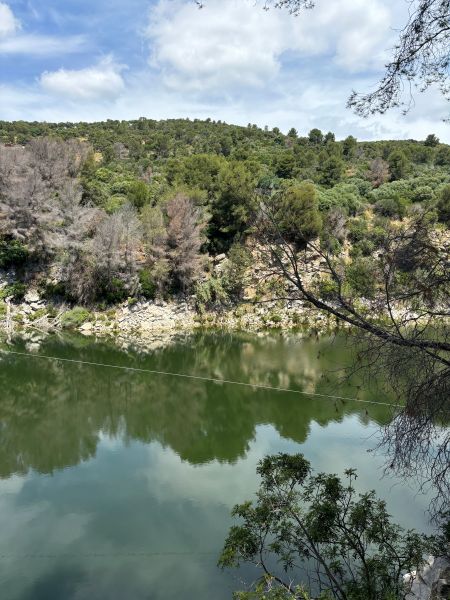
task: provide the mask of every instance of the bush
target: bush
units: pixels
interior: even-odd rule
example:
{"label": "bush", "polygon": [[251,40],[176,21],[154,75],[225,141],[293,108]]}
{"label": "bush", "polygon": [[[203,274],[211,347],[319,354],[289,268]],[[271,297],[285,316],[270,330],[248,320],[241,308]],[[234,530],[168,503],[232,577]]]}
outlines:
{"label": "bush", "polygon": [[375,267],[372,261],[366,258],[358,258],[349,265],[346,270],[347,281],[350,287],[356,294],[365,298],[373,298],[375,294],[375,284],[376,278],[375,271]]}
{"label": "bush", "polygon": [[109,281],[101,283],[97,296],[97,300],[104,301],[108,304],[115,304],[120,303],[126,300],[129,294],[126,289],[125,284],[122,280],[117,277],[112,277]]}
{"label": "bush", "polygon": [[368,234],[368,226],[366,221],[362,219],[355,219],[348,222],[348,238],[352,243],[356,243],[361,241],[367,238]]}
{"label": "bush", "polygon": [[381,199],[376,203],[374,208],[377,213],[383,216],[393,218],[397,218],[401,219],[405,216],[406,212],[407,204],[406,200],[397,196],[389,198]]}
{"label": "bush", "polygon": [[7,238],[0,238],[0,268],[6,269],[12,266],[18,266],[23,264],[27,259],[29,255],[29,251],[20,241],[5,237]]}
{"label": "bush", "polygon": [[157,285],[154,280],[149,270],[147,269],[142,269],[139,273],[139,278],[141,294],[148,300],[154,300],[156,296],[157,289]]}
{"label": "bush", "polygon": [[68,311],[63,314],[61,320],[61,326],[64,328],[75,328],[79,327],[91,318],[91,313],[86,309],[82,307],[76,307]]}
{"label": "bush", "polygon": [[27,290],[27,288],[25,284],[18,282],[8,285],[1,290],[0,291],[0,299],[10,297],[15,301],[19,301],[23,299]]}
{"label": "bush", "polygon": [[239,244],[234,244],[230,249],[228,256],[229,260],[226,271],[226,282],[225,287],[228,294],[234,298],[239,299],[242,295],[243,290],[245,286],[247,270],[249,269],[252,263],[252,259],[251,252],[246,247]]}
{"label": "bush", "polygon": [[441,193],[441,196],[437,204],[438,216],[439,221],[448,225],[450,225],[450,184],[449,186],[444,187]]}
{"label": "bush", "polygon": [[201,311],[205,309],[205,307],[212,306],[224,305],[229,299],[221,278],[212,277],[207,280],[196,285],[195,290],[197,309]]}
{"label": "bush", "polygon": [[318,208],[318,204],[316,190],[313,184],[308,182],[303,182],[300,184],[291,186],[285,189],[279,198],[277,205],[277,211],[276,218],[278,227],[281,233],[289,241],[296,244],[299,248],[304,247],[309,240],[313,239],[319,235],[322,229],[322,218]]}
{"label": "bush", "polygon": [[34,322],[47,315],[47,309],[44,307],[41,308],[37,310],[28,317],[30,321]]}
{"label": "bush", "polygon": [[46,282],[40,289],[41,296],[47,299],[55,298],[56,297],[67,298],[68,296],[66,286],[63,282],[51,283],[53,282]]}
{"label": "bush", "polygon": [[[239,521],[230,528],[219,561],[221,568],[235,568],[248,564],[255,565],[262,574],[249,594],[239,593],[236,598],[278,599],[318,597],[317,590],[328,590],[320,598],[345,598],[349,600],[384,600],[405,598],[407,590],[401,574],[423,566],[425,554],[430,553],[436,545],[435,539],[401,527],[392,522],[384,501],[378,498],[374,491],[358,493],[354,485],[357,474],[354,469],[346,469],[344,481],[334,474],[315,473],[302,454],[279,454],[266,457],[258,463],[257,472],[261,479],[256,499],[233,507],[232,516]],[[305,589],[296,588],[296,580],[301,581]]]}
{"label": "bush", "polygon": [[324,279],[319,282],[318,289],[318,293],[320,298],[324,300],[331,300],[335,299],[338,291],[336,282],[330,279]]}

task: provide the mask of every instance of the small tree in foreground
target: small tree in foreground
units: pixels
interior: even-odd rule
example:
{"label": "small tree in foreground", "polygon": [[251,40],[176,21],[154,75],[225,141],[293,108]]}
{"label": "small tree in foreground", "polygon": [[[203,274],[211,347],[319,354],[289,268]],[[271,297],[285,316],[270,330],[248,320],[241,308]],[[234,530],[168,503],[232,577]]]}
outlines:
{"label": "small tree in foreground", "polygon": [[384,501],[377,498],[374,491],[358,494],[353,486],[357,475],[353,469],[346,470],[346,483],[333,474],[313,473],[309,462],[301,455],[279,454],[263,458],[257,469],[261,482],[256,501],[235,506],[232,514],[243,522],[230,528],[219,562],[220,567],[238,567],[242,564],[253,563],[263,572],[255,590],[238,593],[237,598],[287,598],[306,599],[310,596],[343,600],[397,600],[405,598],[407,591],[402,575],[422,566],[424,554],[432,550],[433,538],[423,536],[392,523]]}

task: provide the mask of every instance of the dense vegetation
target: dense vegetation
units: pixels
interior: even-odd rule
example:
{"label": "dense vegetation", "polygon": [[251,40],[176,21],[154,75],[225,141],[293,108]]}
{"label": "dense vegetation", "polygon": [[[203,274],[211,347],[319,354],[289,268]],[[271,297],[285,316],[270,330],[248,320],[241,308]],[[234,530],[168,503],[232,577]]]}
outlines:
{"label": "dense vegetation", "polygon": [[[369,297],[374,292],[369,263],[384,237],[387,223],[404,220],[425,209],[432,223],[450,223],[450,149],[431,134],[423,141],[358,142],[352,136],[337,142],[333,134],[314,129],[304,138],[293,128],[285,135],[276,128],[240,127],[219,122],[180,120],[156,121],[141,118],[135,121],[108,121],[101,123],[49,123],[0,122],[0,268],[9,270],[15,280],[2,293],[20,298],[33,278],[48,296],[65,298],[78,304],[112,304],[132,297],[196,293],[203,303],[237,301],[242,292],[245,271],[251,263],[250,252],[255,220],[261,200],[271,200],[278,209],[285,236],[300,247],[308,239],[318,238],[335,253],[349,247],[352,264],[349,280],[356,294]],[[208,256],[226,252],[229,259],[219,276],[212,276]]]}

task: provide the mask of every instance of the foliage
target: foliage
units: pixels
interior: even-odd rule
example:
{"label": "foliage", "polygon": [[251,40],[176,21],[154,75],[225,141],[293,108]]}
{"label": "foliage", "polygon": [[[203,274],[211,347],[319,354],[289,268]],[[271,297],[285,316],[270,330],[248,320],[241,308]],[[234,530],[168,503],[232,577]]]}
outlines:
{"label": "foliage", "polygon": [[23,265],[29,256],[28,250],[24,244],[18,240],[5,237],[0,239],[0,268],[6,269],[12,266],[18,266]]}
{"label": "foliage", "polygon": [[[345,471],[346,480],[342,481],[337,475],[313,472],[309,462],[301,455],[280,454],[266,457],[259,462],[257,470],[261,481],[256,501],[235,506],[232,515],[241,522],[230,529],[219,562],[221,567],[237,567],[245,563],[255,563],[262,571],[259,598],[263,598],[267,587],[273,591],[266,597],[299,598],[292,586],[301,585],[308,594],[328,593],[330,597],[340,600],[384,600],[405,598],[407,591],[402,578],[403,574],[421,566],[425,552],[431,548],[433,540],[410,530],[406,531],[391,521],[385,502],[377,498],[374,491],[357,493],[355,486],[356,473],[352,468]],[[312,577],[305,576],[305,570],[310,573]]]}
{"label": "foliage", "polygon": [[276,199],[276,207],[277,223],[281,233],[288,239],[300,247],[304,246],[306,242],[318,236],[322,227],[322,220],[319,212],[316,191],[313,184],[306,182],[286,188]]}
{"label": "foliage", "polygon": [[355,294],[359,297],[368,298],[372,298],[375,296],[376,284],[377,279],[375,266],[371,258],[356,258],[347,268],[346,273],[348,284]]}
{"label": "foliage", "polygon": [[404,178],[407,172],[409,164],[406,155],[400,150],[394,150],[389,154],[388,159],[389,171],[393,180],[398,180]]}
{"label": "foliage", "polygon": [[19,301],[23,299],[27,290],[27,286],[21,282],[15,282],[6,286],[0,290],[0,297],[5,298],[11,297],[15,301]]}
{"label": "foliage", "polygon": [[146,299],[150,300],[154,300],[156,295],[157,290],[157,286],[151,273],[149,269],[142,269],[139,273],[139,277],[140,289],[142,294]]}
{"label": "foliage", "polygon": [[76,328],[82,325],[91,318],[91,313],[86,309],[82,307],[75,307],[72,309],[67,311],[62,315],[61,319],[61,323],[62,327],[67,328]]}
{"label": "foliage", "polygon": [[439,220],[446,225],[450,226],[450,186],[446,186],[441,192],[441,196],[437,204]]}

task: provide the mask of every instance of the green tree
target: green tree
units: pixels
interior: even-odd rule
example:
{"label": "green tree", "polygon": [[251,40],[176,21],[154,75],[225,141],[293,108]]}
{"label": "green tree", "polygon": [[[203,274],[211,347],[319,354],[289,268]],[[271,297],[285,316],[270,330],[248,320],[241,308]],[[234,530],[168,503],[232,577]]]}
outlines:
{"label": "green tree", "polygon": [[244,163],[235,161],[230,163],[222,168],[218,177],[218,188],[217,195],[212,204],[211,210],[212,214],[209,231],[209,238],[214,251],[226,251],[236,238],[243,235],[248,228],[250,218],[256,206],[255,191],[255,181],[254,176]]}
{"label": "green tree", "polygon": [[276,176],[281,178],[288,179],[292,179],[293,175],[296,164],[294,153],[291,151],[287,150],[280,155],[277,160],[275,167],[275,172]]}
{"label": "green tree", "polygon": [[332,155],[320,164],[318,170],[319,183],[327,187],[332,187],[338,183],[339,183],[342,177],[344,166],[342,159],[337,156]]}
{"label": "green tree", "polygon": [[446,185],[441,192],[441,196],[437,204],[438,214],[439,221],[449,226],[450,226],[450,185]]}
{"label": "green tree", "polygon": [[343,153],[346,158],[353,158],[356,150],[357,145],[357,141],[356,138],[350,135],[344,140],[343,145]]}
{"label": "green tree", "polygon": [[[261,595],[255,596],[262,599],[266,590],[280,590],[279,598],[304,598],[306,593],[317,595],[321,593],[337,600],[374,600],[405,599],[407,592],[402,575],[423,565],[425,552],[430,550],[434,541],[411,530],[407,531],[392,522],[384,501],[377,498],[374,491],[357,494],[354,485],[357,474],[352,468],[345,472],[346,480],[342,481],[337,475],[313,472],[309,462],[301,455],[280,454],[265,457],[258,465],[257,473],[262,477],[256,501],[235,506],[232,513],[241,522],[231,527],[219,560],[220,567],[237,567],[246,563],[255,564],[262,571],[260,582]],[[297,595],[295,583],[302,586],[302,595]]]}
{"label": "green tree", "polygon": [[435,160],[435,164],[438,166],[449,166],[450,164],[450,146],[441,146],[438,150],[436,154]]}
{"label": "green tree", "polygon": [[283,191],[277,201],[276,207],[277,223],[283,235],[290,241],[294,243],[299,247],[303,247],[308,241],[315,238],[320,234],[322,227],[322,219],[318,207],[317,193],[314,184],[307,182],[302,183],[291,186]]}
{"label": "green tree", "polygon": [[430,147],[434,147],[438,145],[439,143],[439,138],[434,134],[429,134],[426,138],[424,142],[424,145]]}
{"label": "green tree", "polygon": [[322,131],[317,128],[314,128],[309,132],[308,137],[309,141],[313,144],[318,145],[323,143],[323,135]]}
{"label": "green tree", "polygon": [[394,180],[404,179],[409,167],[409,162],[404,152],[400,150],[393,150],[388,157],[388,163],[391,177]]}
{"label": "green tree", "polygon": [[128,183],[126,195],[128,200],[135,208],[140,209],[148,202],[149,198],[149,192],[147,184],[143,181],[139,180],[136,180]]}

